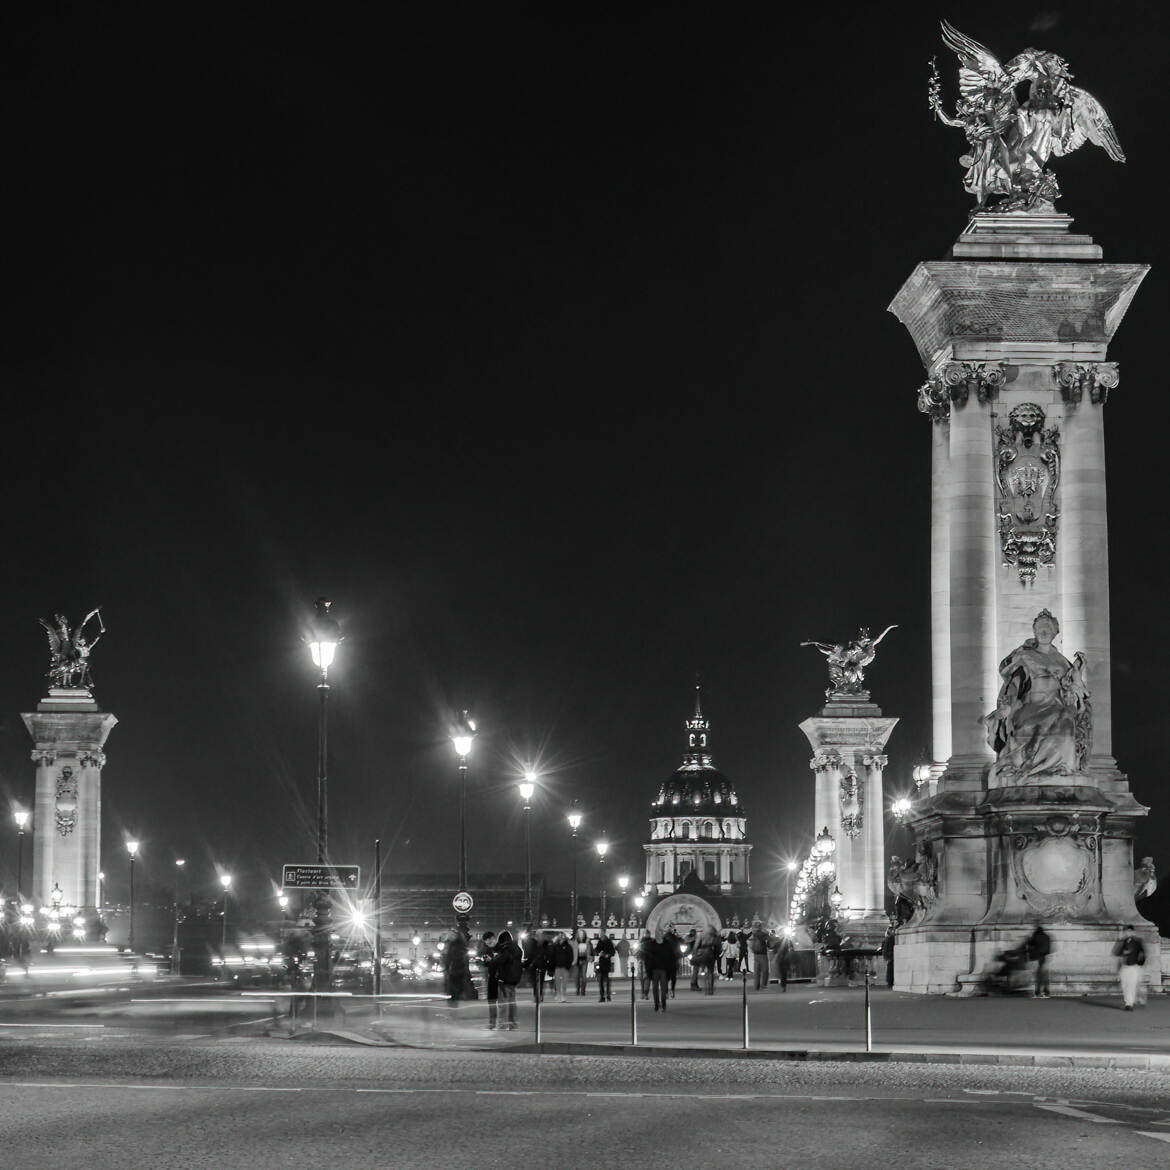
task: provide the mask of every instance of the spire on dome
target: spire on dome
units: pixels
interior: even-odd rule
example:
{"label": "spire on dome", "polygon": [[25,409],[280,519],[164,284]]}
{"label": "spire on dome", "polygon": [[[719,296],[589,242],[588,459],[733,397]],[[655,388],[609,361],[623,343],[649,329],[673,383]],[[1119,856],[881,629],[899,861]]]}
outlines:
{"label": "spire on dome", "polygon": [[687,749],[683,765],[711,767],[712,761],[708,749],[708,739],[710,728],[709,722],[703,715],[701,705],[701,685],[695,684],[695,705],[693,717],[685,721],[687,740]]}
{"label": "spire on dome", "polygon": [[696,681],[695,690],[695,706],[694,717],[697,721],[702,719],[701,698],[701,685]]}

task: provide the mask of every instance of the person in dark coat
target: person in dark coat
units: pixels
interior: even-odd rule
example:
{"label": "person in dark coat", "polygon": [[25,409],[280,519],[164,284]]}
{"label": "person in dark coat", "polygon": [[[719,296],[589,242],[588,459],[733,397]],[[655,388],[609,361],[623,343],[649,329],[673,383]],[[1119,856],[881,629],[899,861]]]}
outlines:
{"label": "person in dark coat", "polygon": [[648,937],[645,941],[647,958],[653,994],[655,1011],[667,1011],[667,991],[672,975],[676,975],[679,955],[677,941],[666,935],[660,929],[652,939]]}
{"label": "person in dark coat", "polygon": [[498,1025],[500,1029],[516,1030],[515,1010],[516,1002],[516,989],[521,979],[523,971],[523,957],[520,949],[513,940],[509,931],[503,930],[493,951],[492,968],[498,984],[498,992],[501,1019]]}
{"label": "person in dark coat", "polygon": [[1034,992],[1035,998],[1050,998],[1048,959],[1052,949],[1050,937],[1038,923],[1025,945],[1025,953],[1027,960],[1036,962]]}
{"label": "person in dark coat", "polygon": [[544,981],[549,965],[548,943],[529,928],[526,939],[524,965],[529,972],[533,987],[534,1001],[542,1003],[544,996]]}
{"label": "person in dark coat", "polygon": [[892,990],[894,986],[894,953],[896,942],[896,927],[891,923],[887,929],[881,944],[881,953],[885,963],[885,971],[887,987]]}
{"label": "person in dark coat", "polygon": [[694,958],[698,943],[698,931],[694,928],[691,928],[684,939],[691,965],[691,990],[700,991],[699,980],[699,970]]}
{"label": "person in dark coat", "polygon": [[448,938],[444,953],[444,965],[445,989],[449,1003],[457,1004],[461,1001],[474,998],[474,989],[471,982],[469,964],[469,936],[462,927],[457,926]]}
{"label": "person in dark coat", "polygon": [[592,949],[587,932],[584,928],[580,928],[576,931],[573,943],[576,975],[576,995],[585,996],[587,989],[588,966],[592,955]]}
{"label": "person in dark coat", "polygon": [[651,935],[649,931],[645,931],[638,944],[638,950],[639,972],[641,984],[641,999],[648,999],[651,979],[651,970],[650,965],[651,947],[655,940]]}
{"label": "person in dark coat", "polygon": [[756,922],[753,927],[749,940],[749,946],[752,953],[752,961],[755,974],[755,990],[767,989],[768,981],[768,959],[767,955],[768,947],[767,934],[762,923]]}
{"label": "person in dark coat", "polygon": [[482,934],[477,954],[477,959],[485,973],[486,993],[489,1009],[489,1029],[496,1029],[498,1021],[498,997],[499,983],[498,976],[494,968],[496,937],[494,932],[487,931]]}
{"label": "person in dark coat", "polygon": [[672,951],[673,959],[669,969],[670,998],[675,998],[677,977],[680,961],[684,947],[683,941],[675,929],[672,927],[664,932],[664,941],[668,943]]}
{"label": "person in dark coat", "polygon": [[786,992],[789,977],[795,948],[792,939],[788,933],[786,928],[780,937],[776,953],[778,973],[782,992]]}
{"label": "person in dark coat", "polygon": [[558,1002],[567,1002],[568,975],[574,964],[574,948],[562,932],[549,946],[548,951],[549,966],[553,976],[555,989]]}
{"label": "person in dark coat", "polygon": [[610,981],[616,950],[613,942],[608,936],[603,927],[594,948],[595,957],[594,963],[599,985],[599,1002],[606,1002],[612,1000]]}

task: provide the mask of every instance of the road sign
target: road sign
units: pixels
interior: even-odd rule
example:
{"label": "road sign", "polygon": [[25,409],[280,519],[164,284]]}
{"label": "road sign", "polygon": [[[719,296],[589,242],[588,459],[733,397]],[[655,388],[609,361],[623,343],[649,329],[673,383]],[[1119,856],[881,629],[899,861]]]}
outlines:
{"label": "road sign", "polygon": [[470,912],[473,907],[474,903],[472,896],[465,891],[460,891],[454,897],[452,901],[453,909],[459,914],[465,914]]}
{"label": "road sign", "polygon": [[334,866],[315,864],[285,864],[283,868],[283,888],[304,889],[354,890],[358,889],[360,868],[356,866]]}

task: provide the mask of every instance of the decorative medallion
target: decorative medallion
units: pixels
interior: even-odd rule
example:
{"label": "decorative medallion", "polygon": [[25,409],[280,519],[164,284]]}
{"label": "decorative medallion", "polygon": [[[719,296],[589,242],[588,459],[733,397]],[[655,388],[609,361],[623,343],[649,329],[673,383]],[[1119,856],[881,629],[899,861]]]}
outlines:
{"label": "decorative medallion", "polygon": [[1017,827],[1010,816],[1004,819],[1005,836],[1016,892],[1040,918],[1066,920],[1081,917],[1095,900],[1099,908],[1098,858],[1101,836],[1100,814],[1080,815],[1052,814],[1042,822]]}
{"label": "decorative medallion", "polygon": [[859,835],[863,826],[864,791],[855,772],[850,768],[840,779],[841,826],[846,835],[852,838]]}
{"label": "decorative medallion", "polygon": [[69,836],[76,827],[78,815],[78,779],[72,767],[67,766],[62,768],[57,778],[55,808],[57,832],[63,837]]}
{"label": "decorative medallion", "polygon": [[1061,460],[1058,427],[1045,427],[1046,415],[1037,403],[1022,403],[1011,410],[1007,427],[995,426],[995,465],[999,527],[1003,564],[1017,566],[1021,584],[1034,583],[1038,565],[1051,565],[1055,558],[1059,510],[1057,492],[1060,480]]}

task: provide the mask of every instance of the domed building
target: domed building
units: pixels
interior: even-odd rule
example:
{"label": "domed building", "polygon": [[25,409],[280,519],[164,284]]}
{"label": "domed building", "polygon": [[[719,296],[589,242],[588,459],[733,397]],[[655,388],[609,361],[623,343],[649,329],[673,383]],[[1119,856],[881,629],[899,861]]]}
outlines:
{"label": "domed building", "polygon": [[746,841],[746,816],[732,783],[715,768],[710,751],[710,723],[702,714],[700,689],[696,686],[694,715],[685,721],[686,749],[681,766],[660,786],[652,805],[650,841],[643,846],[646,857],[646,891],[660,896],[672,894],[689,879],[699,881],[711,894],[734,895],[748,892],[750,881],[749,857],[752,846]]}

